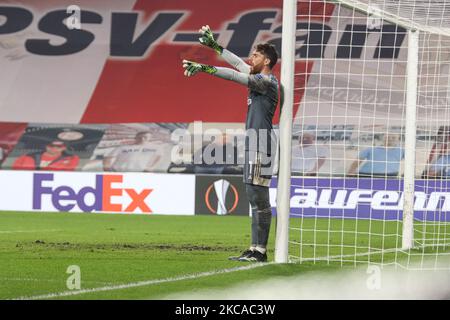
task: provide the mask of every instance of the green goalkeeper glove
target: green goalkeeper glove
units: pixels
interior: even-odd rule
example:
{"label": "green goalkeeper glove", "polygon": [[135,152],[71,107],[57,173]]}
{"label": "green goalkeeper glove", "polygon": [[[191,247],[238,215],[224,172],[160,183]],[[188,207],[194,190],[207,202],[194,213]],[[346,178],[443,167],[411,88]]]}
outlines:
{"label": "green goalkeeper glove", "polygon": [[214,66],[206,65],[186,60],[183,60],[183,67],[185,70],[184,75],[189,77],[193,76],[199,72],[204,72],[209,74],[213,74],[218,71],[217,70]]}
{"label": "green goalkeeper glove", "polygon": [[223,51],[223,47],[218,44],[215,40],[213,34],[208,25],[202,27],[199,31],[202,35],[199,39],[200,43],[211,48],[216,51],[219,55],[221,55]]}

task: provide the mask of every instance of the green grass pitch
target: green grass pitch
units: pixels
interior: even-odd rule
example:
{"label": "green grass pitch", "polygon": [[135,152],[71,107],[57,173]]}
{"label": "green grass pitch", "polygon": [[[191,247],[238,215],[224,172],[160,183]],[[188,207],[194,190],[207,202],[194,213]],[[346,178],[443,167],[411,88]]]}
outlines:
{"label": "green grass pitch", "polygon": [[[233,270],[251,264],[227,260],[229,256],[239,253],[248,246],[250,239],[250,218],[235,216],[174,216],[106,214],[44,213],[0,212],[0,299],[12,299],[33,297],[71,299],[160,299],[170,294],[188,292],[204,289],[220,289],[247,281],[294,275],[317,270],[339,270],[342,265],[351,267],[359,262],[388,263],[400,258],[398,252],[377,253],[375,248],[395,248],[400,242],[401,223],[393,222],[316,219],[291,219],[290,253],[305,260],[303,264],[269,264],[248,270]],[[69,292],[65,282],[70,275],[65,272],[70,265],[79,266],[81,271],[81,289],[86,291],[72,295],[64,296],[50,295]],[[269,260],[273,259],[275,223],[273,219],[269,248]],[[331,257],[328,261],[312,261],[311,258],[322,258],[326,256]],[[367,255],[368,246],[375,249]],[[218,273],[221,269],[233,272]],[[445,225],[441,233],[449,231]],[[140,285],[128,287],[133,283],[141,283]],[[97,288],[112,288],[103,291]],[[164,281],[170,279],[177,281]]]}

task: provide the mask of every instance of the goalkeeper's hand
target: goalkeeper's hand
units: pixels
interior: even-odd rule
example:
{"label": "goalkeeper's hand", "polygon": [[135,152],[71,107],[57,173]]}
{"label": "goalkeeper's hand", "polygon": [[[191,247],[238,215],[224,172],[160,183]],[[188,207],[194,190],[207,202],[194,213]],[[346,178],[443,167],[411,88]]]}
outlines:
{"label": "goalkeeper's hand", "polygon": [[221,55],[223,51],[223,47],[222,47],[218,44],[214,38],[213,34],[208,25],[202,27],[199,31],[201,35],[199,39],[200,43],[211,48],[216,51],[219,55]]}
{"label": "goalkeeper's hand", "polygon": [[189,77],[193,76],[199,72],[204,72],[210,74],[214,74],[217,70],[214,66],[206,65],[191,61],[185,60],[183,60],[184,75]]}

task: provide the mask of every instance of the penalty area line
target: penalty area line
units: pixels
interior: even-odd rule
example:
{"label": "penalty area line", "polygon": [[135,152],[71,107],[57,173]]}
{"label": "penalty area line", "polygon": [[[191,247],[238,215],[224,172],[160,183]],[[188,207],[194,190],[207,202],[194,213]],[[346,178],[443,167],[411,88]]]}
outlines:
{"label": "penalty area line", "polygon": [[0,230],[0,234],[4,234],[21,233],[31,233],[48,232],[57,232],[62,230],[52,229],[42,229],[40,230]]}
{"label": "penalty area line", "polygon": [[149,286],[157,284],[175,282],[179,281],[196,279],[211,276],[230,273],[238,271],[244,271],[273,264],[273,261],[268,263],[257,263],[249,265],[225,269],[210,271],[175,277],[142,281],[124,284],[107,286],[101,287],[67,291],[31,296],[24,296],[12,299],[13,300],[40,300],[72,296],[90,293],[110,291],[140,287]]}

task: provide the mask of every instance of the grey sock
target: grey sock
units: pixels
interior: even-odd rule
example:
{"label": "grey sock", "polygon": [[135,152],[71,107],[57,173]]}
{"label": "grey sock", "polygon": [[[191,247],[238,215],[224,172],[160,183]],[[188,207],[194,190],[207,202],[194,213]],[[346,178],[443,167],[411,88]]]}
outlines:
{"label": "grey sock", "polygon": [[259,221],[259,214],[257,213],[257,209],[252,207],[252,215],[251,234],[251,240],[253,245],[252,246],[256,247],[258,243],[258,237],[259,229],[258,231]]}
{"label": "grey sock", "polygon": [[263,247],[267,246],[268,239],[270,231],[271,219],[272,218],[271,207],[263,210],[252,210],[252,243],[256,243],[257,246]]}
{"label": "grey sock", "polygon": [[252,244],[258,246],[262,247],[266,247],[267,245],[270,230],[271,218],[272,216],[269,198],[269,188],[261,186],[247,184],[246,187],[247,196],[252,207],[252,223],[251,228],[252,240]]}
{"label": "grey sock", "polygon": [[264,247],[264,249],[267,245],[270,231],[271,219],[272,217],[271,208],[267,208],[258,212],[259,217],[258,238],[257,246],[260,247]]}

